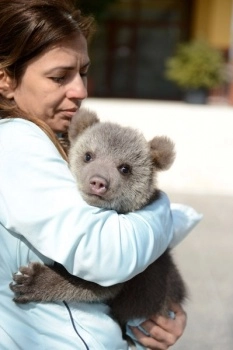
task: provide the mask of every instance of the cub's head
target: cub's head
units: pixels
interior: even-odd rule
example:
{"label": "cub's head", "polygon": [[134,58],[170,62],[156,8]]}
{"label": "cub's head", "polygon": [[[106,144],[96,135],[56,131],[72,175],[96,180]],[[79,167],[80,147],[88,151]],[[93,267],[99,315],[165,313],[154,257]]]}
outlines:
{"label": "cub's head", "polygon": [[165,170],[169,168],[173,162],[175,156],[173,143],[166,137],[155,137],[148,143],[143,135],[136,130],[129,127],[124,127],[114,123],[106,122],[100,122],[96,114],[82,108],[77,115],[73,119],[70,128],[69,135],[71,143],[71,147],[69,156],[70,166],[72,172],[77,181],[80,192],[86,202],[91,205],[109,209],[113,209],[120,213],[125,213],[136,210],[148,203],[157,192],[156,181],[156,176],[158,171]]}

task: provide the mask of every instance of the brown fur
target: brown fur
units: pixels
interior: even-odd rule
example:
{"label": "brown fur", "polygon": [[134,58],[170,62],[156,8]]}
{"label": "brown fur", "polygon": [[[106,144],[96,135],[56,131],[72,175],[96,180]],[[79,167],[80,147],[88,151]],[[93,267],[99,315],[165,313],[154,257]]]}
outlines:
{"label": "brown fur", "polygon": [[[85,110],[81,110],[72,124],[70,130],[71,149],[69,157],[71,170],[76,179],[80,191],[84,199],[91,205],[115,210],[120,213],[125,213],[136,210],[158,197],[160,193],[157,187],[156,176],[158,171],[168,169],[173,162],[175,156],[173,143],[166,137],[156,137],[148,143],[142,135],[134,129],[107,122],[101,123],[95,114]],[[186,296],[186,288],[168,250],[144,271],[127,282],[110,287],[103,287],[71,275],[61,266],[57,264],[52,267],[45,266],[38,263],[33,263],[26,267],[19,268],[23,275],[14,275],[15,285],[11,284],[11,289],[18,294],[14,299],[15,302],[22,303],[33,301],[54,301],[58,300],[96,302],[108,302],[112,309],[113,316],[123,325],[130,319],[143,317],[147,318],[154,314],[168,312],[171,303],[182,303]]]}

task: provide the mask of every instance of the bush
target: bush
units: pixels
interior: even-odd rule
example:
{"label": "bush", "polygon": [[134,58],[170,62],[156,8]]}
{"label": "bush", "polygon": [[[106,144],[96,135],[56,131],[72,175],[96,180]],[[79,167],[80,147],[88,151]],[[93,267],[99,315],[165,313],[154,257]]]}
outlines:
{"label": "bush", "polygon": [[224,80],[224,60],[222,54],[216,49],[201,41],[194,41],[178,45],[176,54],[167,60],[165,74],[168,79],[174,82],[183,89],[198,89],[200,88],[209,89],[219,86]]}

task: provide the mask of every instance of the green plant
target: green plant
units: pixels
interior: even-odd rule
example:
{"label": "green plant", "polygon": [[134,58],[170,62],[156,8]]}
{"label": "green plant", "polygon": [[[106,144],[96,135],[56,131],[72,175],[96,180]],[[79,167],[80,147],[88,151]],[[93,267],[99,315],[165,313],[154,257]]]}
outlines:
{"label": "green plant", "polygon": [[188,43],[180,44],[175,55],[167,60],[165,74],[168,79],[174,82],[183,89],[200,89],[198,88],[210,89],[216,87],[222,83],[224,79],[224,60],[222,54],[216,49],[202,41],[193,41]]}

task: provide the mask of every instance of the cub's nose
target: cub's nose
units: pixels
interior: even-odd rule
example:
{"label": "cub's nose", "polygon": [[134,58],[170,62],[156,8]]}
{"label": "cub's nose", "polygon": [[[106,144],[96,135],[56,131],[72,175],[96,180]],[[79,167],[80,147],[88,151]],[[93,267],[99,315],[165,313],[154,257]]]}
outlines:
{"label": "cub's nose", "polygon": [[95,176],[90,179],[90,189],[92,194],[98,195],[100,196],[106,193],[108,188],[108,181],[105,179],[99,176]]}

